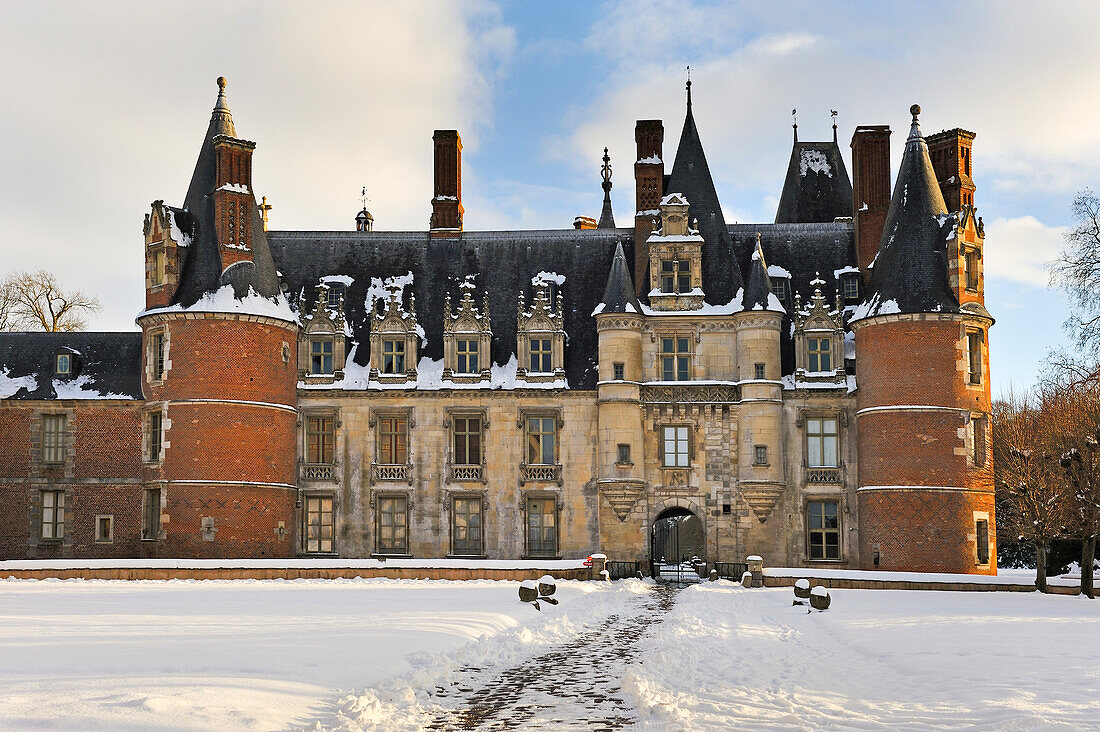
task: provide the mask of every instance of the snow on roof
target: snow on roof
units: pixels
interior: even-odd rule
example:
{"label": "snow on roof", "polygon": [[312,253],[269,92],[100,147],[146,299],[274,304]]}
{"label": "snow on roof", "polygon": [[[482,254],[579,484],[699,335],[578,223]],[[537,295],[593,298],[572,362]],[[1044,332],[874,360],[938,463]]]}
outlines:
{"label": "snow on roof", "polygon": [[37,380],[33,375],[29,375],[17,377],[11,377],[9,368],[0,369],[0,399],[9,398],[22,388],[26,388],[28,392],[33,391],[37,388]]}
{"label": "snow on roof", "polygon": [[338,283],[349,286],[354,282],[354,278],[347,275],[328,275],[320,277],[320,281],[325,284]]}
{"label": "snow on roof", "polygon": [[810,172],[823,173],[829,177],[833,177],[833,171],[825,154],[819,150],[811,149],[802,149],[801,152],[799,165],[800,175],[805,176]]}
{"label": "snow on roof", "polygon": [[767,272],[770,277],[791,278],[792,276],[788,270],[778,265],[772,264],[767,267]]}
{"label": "snow on roof", "polygon": [[834,270],[834,278],[839,279],[844,275],[849,274],[859,274],[859,268],[851,266],[846,266],[846,267],[839,269]]}
{"label": "snow on roof", "polygon": [[210,312],[247,314],[274,318],[292,322],[298,322],[285,297],[281,293],[274,298],[267,298],[258,294],[250,287],[247,295],[239,299],[234,297],[234,287],[226,283],[216,291],[206,294],[192,305],[187,307],[177,304],[169,306],[143,310],[137,317],[153,314],[176,312]]}
{"label": "snow on roof", "polygon": [[539,286],[544,286],[553,283],[560,286],[564,284],[566,277],[555,272],[541,271],[533,277],[531,281],[532,285]]}
{"label": "snow on roof", "polygon": [[53,379],[52,383],[57,399],[133,399],[128,395],[108,392],[104,394],[94,389],[87,388],[92,379],[89,375],[82,375],[70,380]]}

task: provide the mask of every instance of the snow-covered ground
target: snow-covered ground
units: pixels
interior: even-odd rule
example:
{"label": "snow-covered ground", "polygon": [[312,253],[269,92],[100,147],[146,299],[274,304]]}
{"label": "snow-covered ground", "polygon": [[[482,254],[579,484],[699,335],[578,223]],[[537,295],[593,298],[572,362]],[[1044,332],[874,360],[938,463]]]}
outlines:
{"label": "snow-covered ground", "polygon": [[[560,605],[536,610],[517,601],[517,583],[373,580],[103,582],[0,580],[0,728],[191,730],[196,729],[420,729],[448,711],[470,709],[460,689],[493,689],[500,671],[568,645],[567,658],[592,655],[590,671],[582,661],[565,669],[575,694],[562,709],[583,711],[585,677],[614,677],[625,715],[636,717],[640,729],[822,728],[917,729],[979,726],[985,728],[1100,727],[1100,603],[1077,597],[1000,593],[833,590],[833,608],[823,614],[792,606],[790,588],[745,589],[726,581],[690,586],[655,603],[651,583],[634,580],[611,583],[558,582]],[[518,699],[501,693],[499,705],[553,702],[553,687]]]}
{"label": "snow-covered ground", "polygon": [[[0,729],[44,728],[82,730],[266,730],[331,721],[333,707],[347,694],[373,688],[379,697],[378,714],[410,704],[402,701],[411,683],[433,684],[456,666],[518,659],[571,638],[583,624],[606,618],[645,591],[643,583],[558,582],[559,606],[538,611],[518,601],[518,583],[376,580],[222,581],[0,581]],[[365,724],[373,718],[371,710],[359,709],[355,719]]]}
{"label": "snow-covered ground", "polygon": [[691,586],[679,593],[676,603],[636,667],[628,671],[623,688],[641,709],[642,730],[687,729],[697,730],[760,729],[925,729],[934,728],[1031,729],[1100,727],[1100,601],[1032,593],[988,593],[869,590],[833,590],[831,610],[820,613],[792,606],[793,592],[788,588],[746,590],[726,581]]}

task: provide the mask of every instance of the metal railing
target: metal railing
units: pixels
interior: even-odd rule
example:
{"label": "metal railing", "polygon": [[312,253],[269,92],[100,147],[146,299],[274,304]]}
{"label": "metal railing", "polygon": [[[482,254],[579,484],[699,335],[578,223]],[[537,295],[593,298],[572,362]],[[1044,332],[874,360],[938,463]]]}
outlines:
{"label": "metal railing", "polygon": [[605,568],[609,573],[610,579],[614,580],[619,579],[637,577],[641,570],[641,562],[637,561],[607,561]]}
{"label": "metal railing", "polygon": [[720,578],[735,580],[739,582],[744,573],[748,571],[748,564],[739,562],[714,562],[714,569],[717,571]]}

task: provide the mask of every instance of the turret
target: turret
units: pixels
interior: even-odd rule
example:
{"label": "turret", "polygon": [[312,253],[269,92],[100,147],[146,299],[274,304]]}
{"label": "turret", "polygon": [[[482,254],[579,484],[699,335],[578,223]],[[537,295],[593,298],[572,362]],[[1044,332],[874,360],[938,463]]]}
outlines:
{"label": "turret", "polygon": [[817,142],[799,141],[795,127],[793,148],[774,223],[803,223],[832,222],[835,218],[852,216],[852,186],[836,138],[835,116],[832,142]]}
{"label": "turret", "polygon": [[990,399],[987,334],[993,320],[979,301],[961,302],[951,282],[948,253],[957,218],[949,214],[917,120],[920,108],[912,105],[913,119],[866,295],[850,321],[856,338],[860,559],[864,569],[902,569],[941,572],[996,573],[995,520],[989,434]]}
{"label": "turret", "polygon": [[182,210],[155,204],[145,231],[147,244],[158,238],[167,254],[168,270],[158,287],[147,290],[148,308],[137,317],[144,339],[145,449],[145,532],[153,554],[161,556],[286,557],[295,555],[294,530],[296,432],[296,319],[281,292],[251,181],[251,155],[256,144],[237,138],[225,93],[226,81],[220,77],[218,97]]}

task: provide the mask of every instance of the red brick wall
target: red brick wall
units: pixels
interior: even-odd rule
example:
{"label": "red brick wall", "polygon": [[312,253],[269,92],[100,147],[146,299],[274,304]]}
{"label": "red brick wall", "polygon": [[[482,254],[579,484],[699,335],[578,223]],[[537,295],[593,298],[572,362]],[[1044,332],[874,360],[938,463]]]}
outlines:
{"label": "red brick wall", "polygon": [[[456,130],[436,130],[433,135],[434,153],[434,190],[432,204],[433,208],[431,229],[461,230],[462,226],[463,207],[461,201],[461,140]],[[457,231],[444,231],[439,234],[446,236],[457,235]]]}
{"label": "red brick wall", "polygon": [[[664,163],[646,163],[636,162],[634,168],[636,188],[636,212],[657,210],[663,194]],[[647,239],[654,229],[653,214],[635,217],[635,241],[634,270],[633,275],[636,292],[640,295],[649,289],[646,274],[649,258],[649,249]],[[635,134],[638,161],[655,157],[663,161],[663,142],[664,128],[661,120],[637,120]]]}
{"label": "red brick wall", "polygon": [[115,477],[138,478],[142,477],[142,431],[140,402],[117,406],[89,406],[77,408],[73,416],[73,436],[75,451],[75,461],[73,474],[75,478],[104,478]]}
{"label": "red brick wall", "polygon": [[865,276],[869,275],[867,268],[877,254],[890,200],[890,151],[889,144],[891,132],[888,126],[859,126],[854,134],[851,142],[853,169],[853,188],[854,222],[858,265]]}
{"label": "red brick wall", "polygon": [[[168,521],[162,525],[167,535],[158,550],[159,557],[251,558],[291,557],[296,555],[293,522],[295,490],[262,486],[194,485],[170,484],[166,489],[164,513]],[[202,517],[213,517],[216,531],[214,541],[203,541]],[[281,521],[285,530],[284,538],[280,540],[276,532]]]}
{"label": "red brick wall", "polygon": [[[0,478],[9,477],[23,477],[28,474],[30,467],[30,430],[31,410],[23,408],[14,407],[8,402],[0,406]],[[0,509],[0,521],[4,512]]]}

